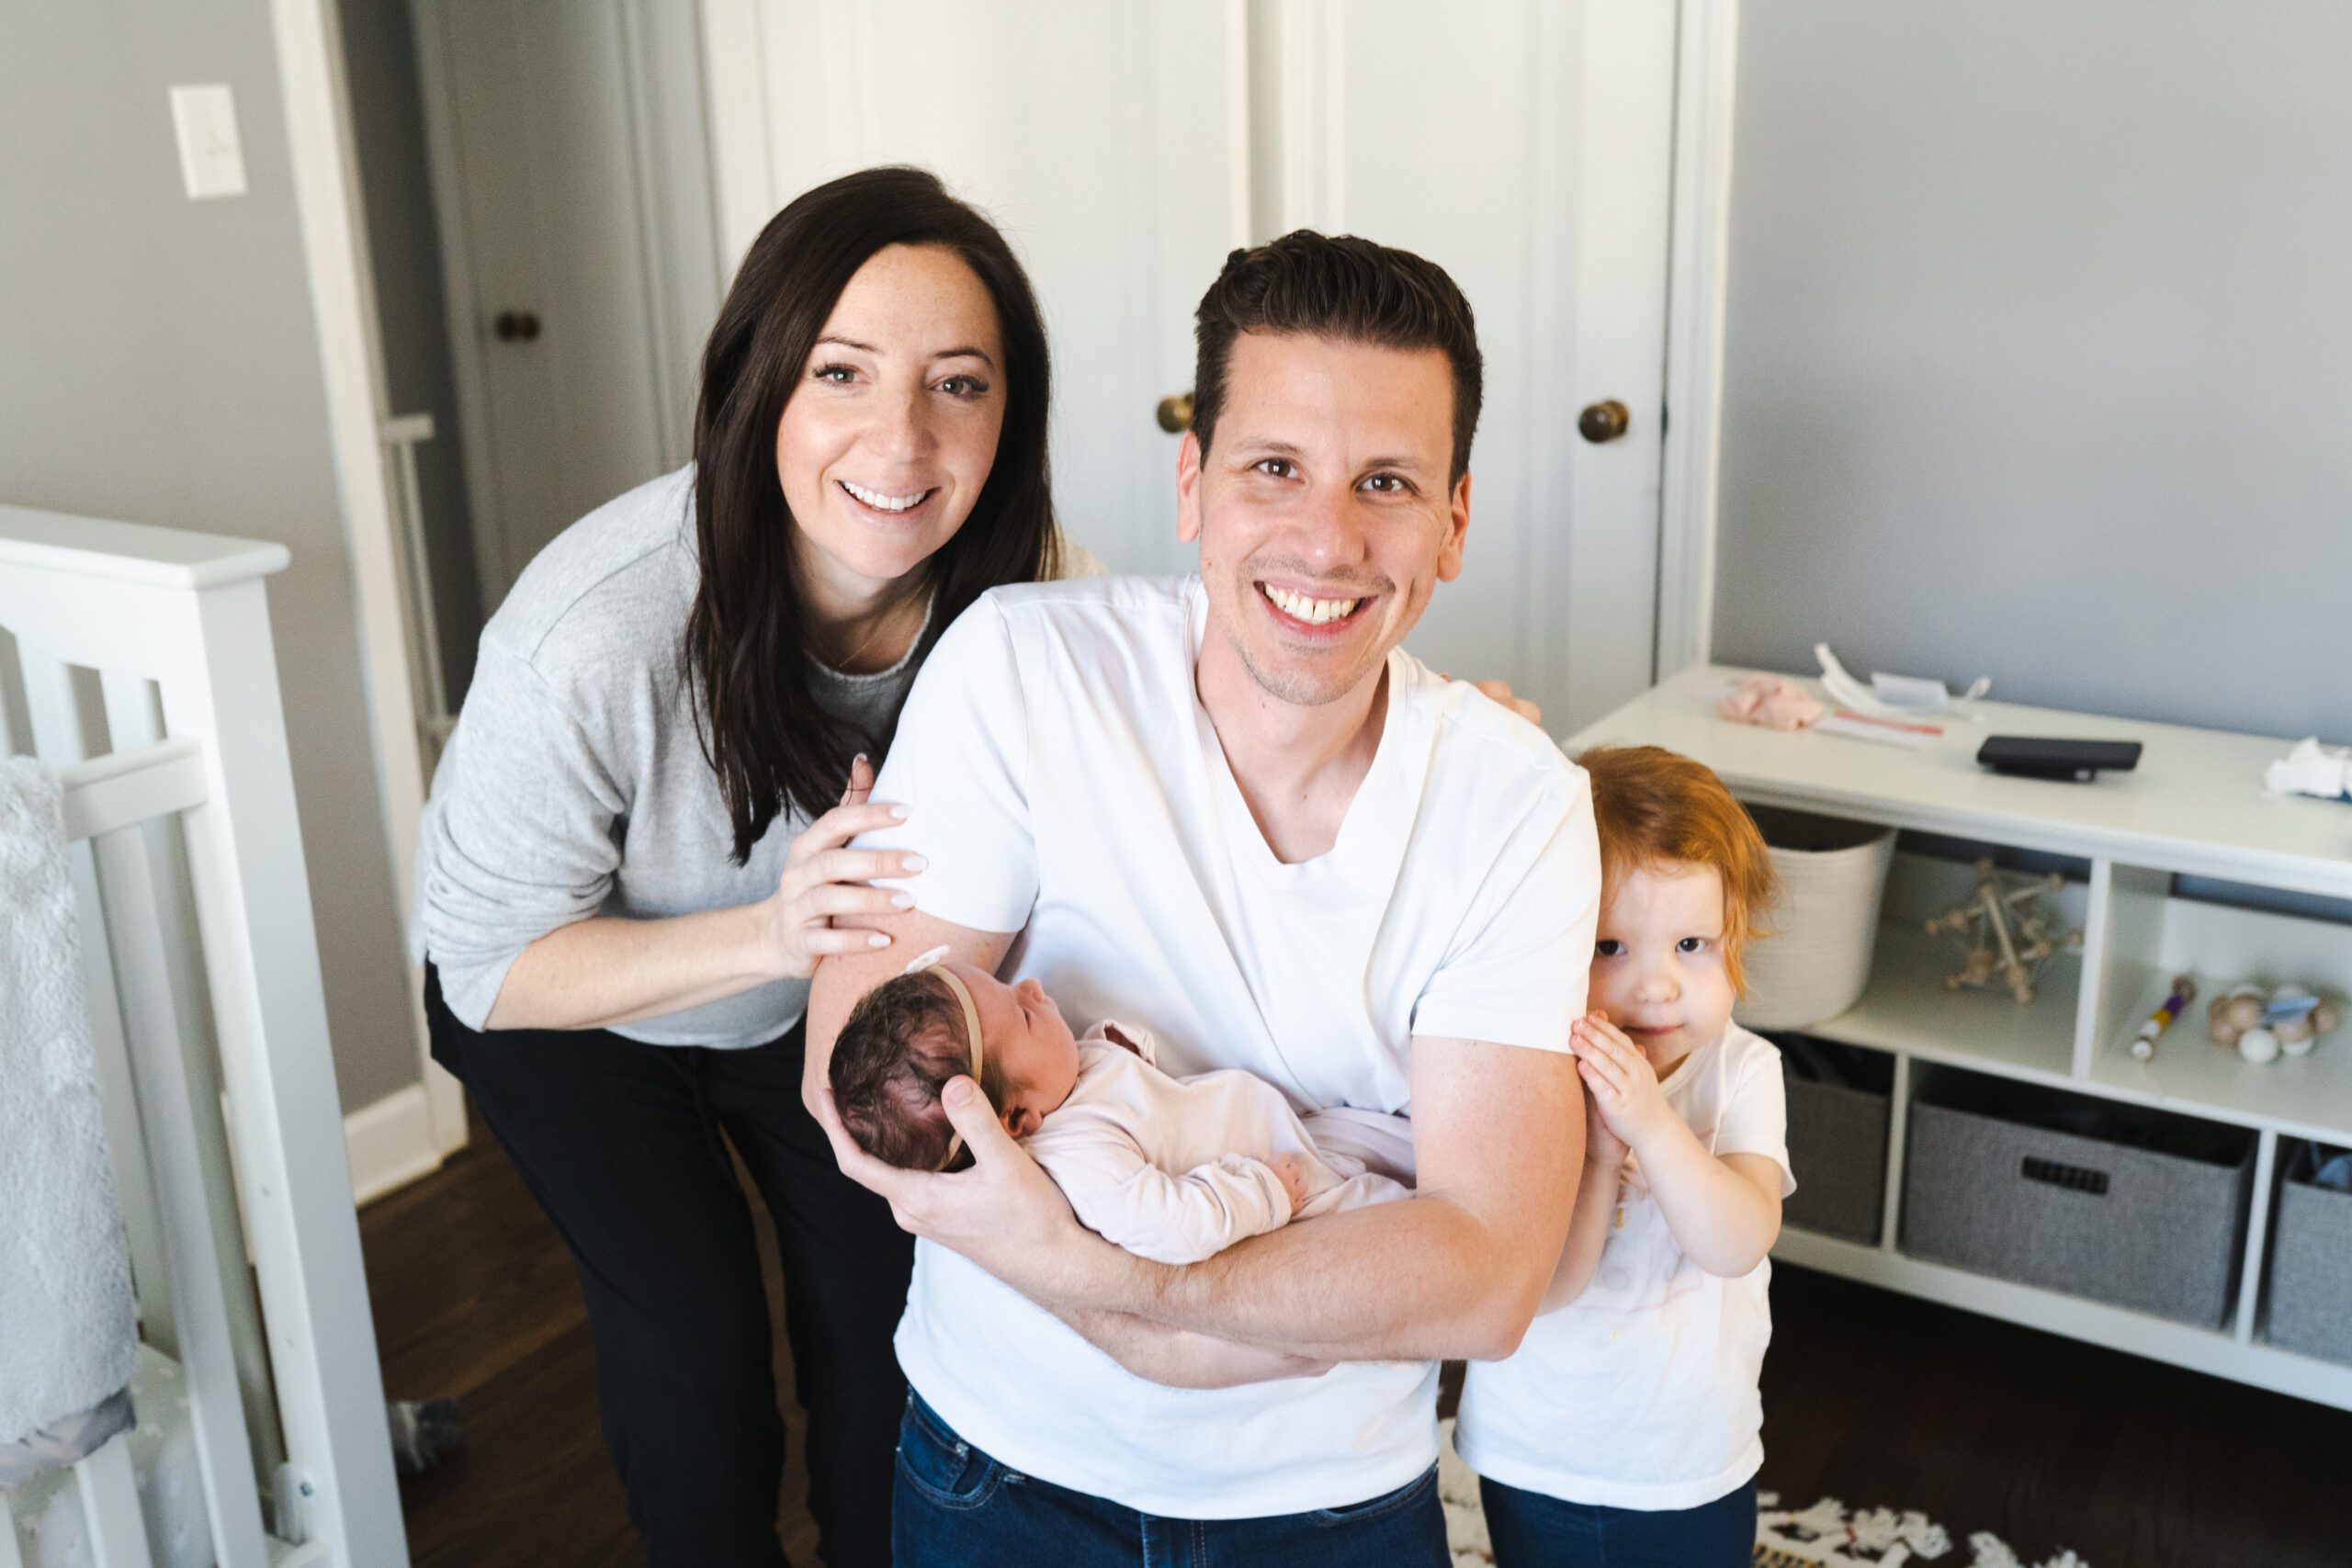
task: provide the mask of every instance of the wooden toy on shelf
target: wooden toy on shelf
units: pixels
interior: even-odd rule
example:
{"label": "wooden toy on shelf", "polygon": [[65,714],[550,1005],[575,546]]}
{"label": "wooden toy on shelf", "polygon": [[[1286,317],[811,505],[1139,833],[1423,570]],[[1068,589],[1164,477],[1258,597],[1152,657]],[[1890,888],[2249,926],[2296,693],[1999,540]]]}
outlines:
{"label": "wooden toy on shelf", "polygon": [[2033,1001],[2041,971],[2059,951],[2080,951],[2084,935],[2079,929],[2070,930],[2041,900],[2062,890],[2065,880],[2056,872],[2013,886],[1988,858],[1975,862],[1978,885],[1973,896],[1925,921],[1927,934],[1958,936],[1966,942],[1962,968],[1945,978],[1946,989],[2004,984],[2020,1005]]}
{"label": "wooden toy on shelf", "polygon": [[2335,1002],[2299,986],[2281,985],[2267,992],[2255,985],[2240,985],[2216,997],[2209,1008],[2209,1039],[2218,1047],[2235,1050],[2246,1062],[2264,1066],[2279,1056],[2299,1057],[2309,1053],[2319,1037],[2332,1032],[2341,1021],[2341,1010]]}
{"label": "wooden toy on shelf", "polygon": [[2154,1058],[2157,1040],[2179,1016],[2198,992],[2193,977],[2184,975],[2174,977],[2167,998],[2140,1027],[2131,1046],[2131,1054],[2135,1060],[2145,1062]]}

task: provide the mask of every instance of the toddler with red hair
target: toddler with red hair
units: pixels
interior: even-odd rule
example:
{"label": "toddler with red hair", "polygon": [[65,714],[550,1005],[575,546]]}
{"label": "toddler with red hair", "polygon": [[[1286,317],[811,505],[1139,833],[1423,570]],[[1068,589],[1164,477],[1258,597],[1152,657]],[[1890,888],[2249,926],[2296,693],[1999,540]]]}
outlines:
{"label": "toddler with red hair", "polygon": [[1587,1158],[1567,1239],[1543,1310],[1511,1358],[1469,1368],[1455,1437],[1459,1452],[1479,1475],[1498,1568],[1555,1563],[1726,1568],[1750,1562],[1755,1536],[1755,1476],[1761,1465],[1759,1374],[1770,1330],[1768,1257],[1792,1180],[1786,1154],[1783,1086],[1778,1050],[1730,1019],[1743,983],[1742,953],[1773,887],[1769,854],[1751,819],[1710,769],[1657,747],[1592,749],[1576,759],[1590,778],[1604,886],[1589,983],[1591,1012],[1571,1034],[1587,1096]]}

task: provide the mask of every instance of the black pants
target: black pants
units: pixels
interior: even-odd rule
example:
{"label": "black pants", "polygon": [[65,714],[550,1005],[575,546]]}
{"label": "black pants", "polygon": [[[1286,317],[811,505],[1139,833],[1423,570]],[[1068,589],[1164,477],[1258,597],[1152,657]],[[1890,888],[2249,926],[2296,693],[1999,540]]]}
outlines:
{"label": "black pants", "polygon": [[879,1199],[842,1177],[798,1092],[805,1047],[801,1026],[766,1045],[739,1050],[650,1046],[605,1032],[471,1031],[447,1009],[435,972],[428,968],[425,998],[435,1058],[457,1076],[571,1250],[594,1330],[605,1439],[654,1568],[773,1568],[785,1561],[775,1528],[786,1438],[771,1373],[772,1338],[750,1207],[727,1154],[730,1142],[751,1171],[775,1223],[786,1280],[785,1319],[799,1402],[808,1415],[809,1506],[831,1568],[888,1565],[895,1445],[906,1392],[890,1341],[909,1291],[913,1246]]}

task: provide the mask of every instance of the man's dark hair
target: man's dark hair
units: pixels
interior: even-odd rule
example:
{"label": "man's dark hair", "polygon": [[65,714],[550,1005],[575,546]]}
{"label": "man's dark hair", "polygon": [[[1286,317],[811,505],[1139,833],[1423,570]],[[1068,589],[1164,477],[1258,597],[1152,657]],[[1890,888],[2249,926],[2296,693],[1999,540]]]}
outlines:
{"label": "man's dark hair", "polygon": [[1352,236],[1331,236],[1303,229],[1255,248],[1234,250],[1196,310],[1196,367],[1192,429],[1205,455],[1221,412],[1233,343],[1240,333],[1311,335],[1408,350],[1435,348],[1444,352],[1453,372],[1454,404],[1450,485],[1464,475],[1482,402],[1483,365],[1470,304],[1444,270],[1423,257]]}
{"label": "man's dark hair", "polygon": [[[969,1072],[971,1055],[961,1002],[943,979],[926,969],[888,980],[860,998],[840,1032],[829,1066],[829,1079],[842,1124],[862,1149],[894,1167],[925,1170],[938,1169],[954,1134],[940,1097],[948,1080]],[[992,1105],[1002,1102],[1002,1072],[984,1051],[980,1085]]]}

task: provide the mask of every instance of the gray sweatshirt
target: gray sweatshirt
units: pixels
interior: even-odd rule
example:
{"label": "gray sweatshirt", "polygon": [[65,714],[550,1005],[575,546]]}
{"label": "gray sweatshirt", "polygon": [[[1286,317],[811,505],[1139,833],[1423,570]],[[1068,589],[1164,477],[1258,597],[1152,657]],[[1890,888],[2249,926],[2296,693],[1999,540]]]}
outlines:
{"label": "gray sweatshirt", "polygon": [[[697,580],[691,465],[619,497],[565,530],[531,562],[483,632],[473,682],[438,767],[420,826],[413,942],[437,967],[447,1005],[468,1026],[481,1029],[512,963],[528,943],[561,926],[598,914],[652,919],[753,903],[776,890],[790,842],[808,824],[797,812],[780,812],[741,867],[732,862],[732,829],[693,720],[682,639]],[[776,1038],[803,1014],[808,982],[785,979],[679,1012],[620,1026],[614,1032],[648,1043],[744,1047]],[[878,673],[849,676],[813,663],[818,699],[830,710],[876,729],[910,683],[911,660]]]}

